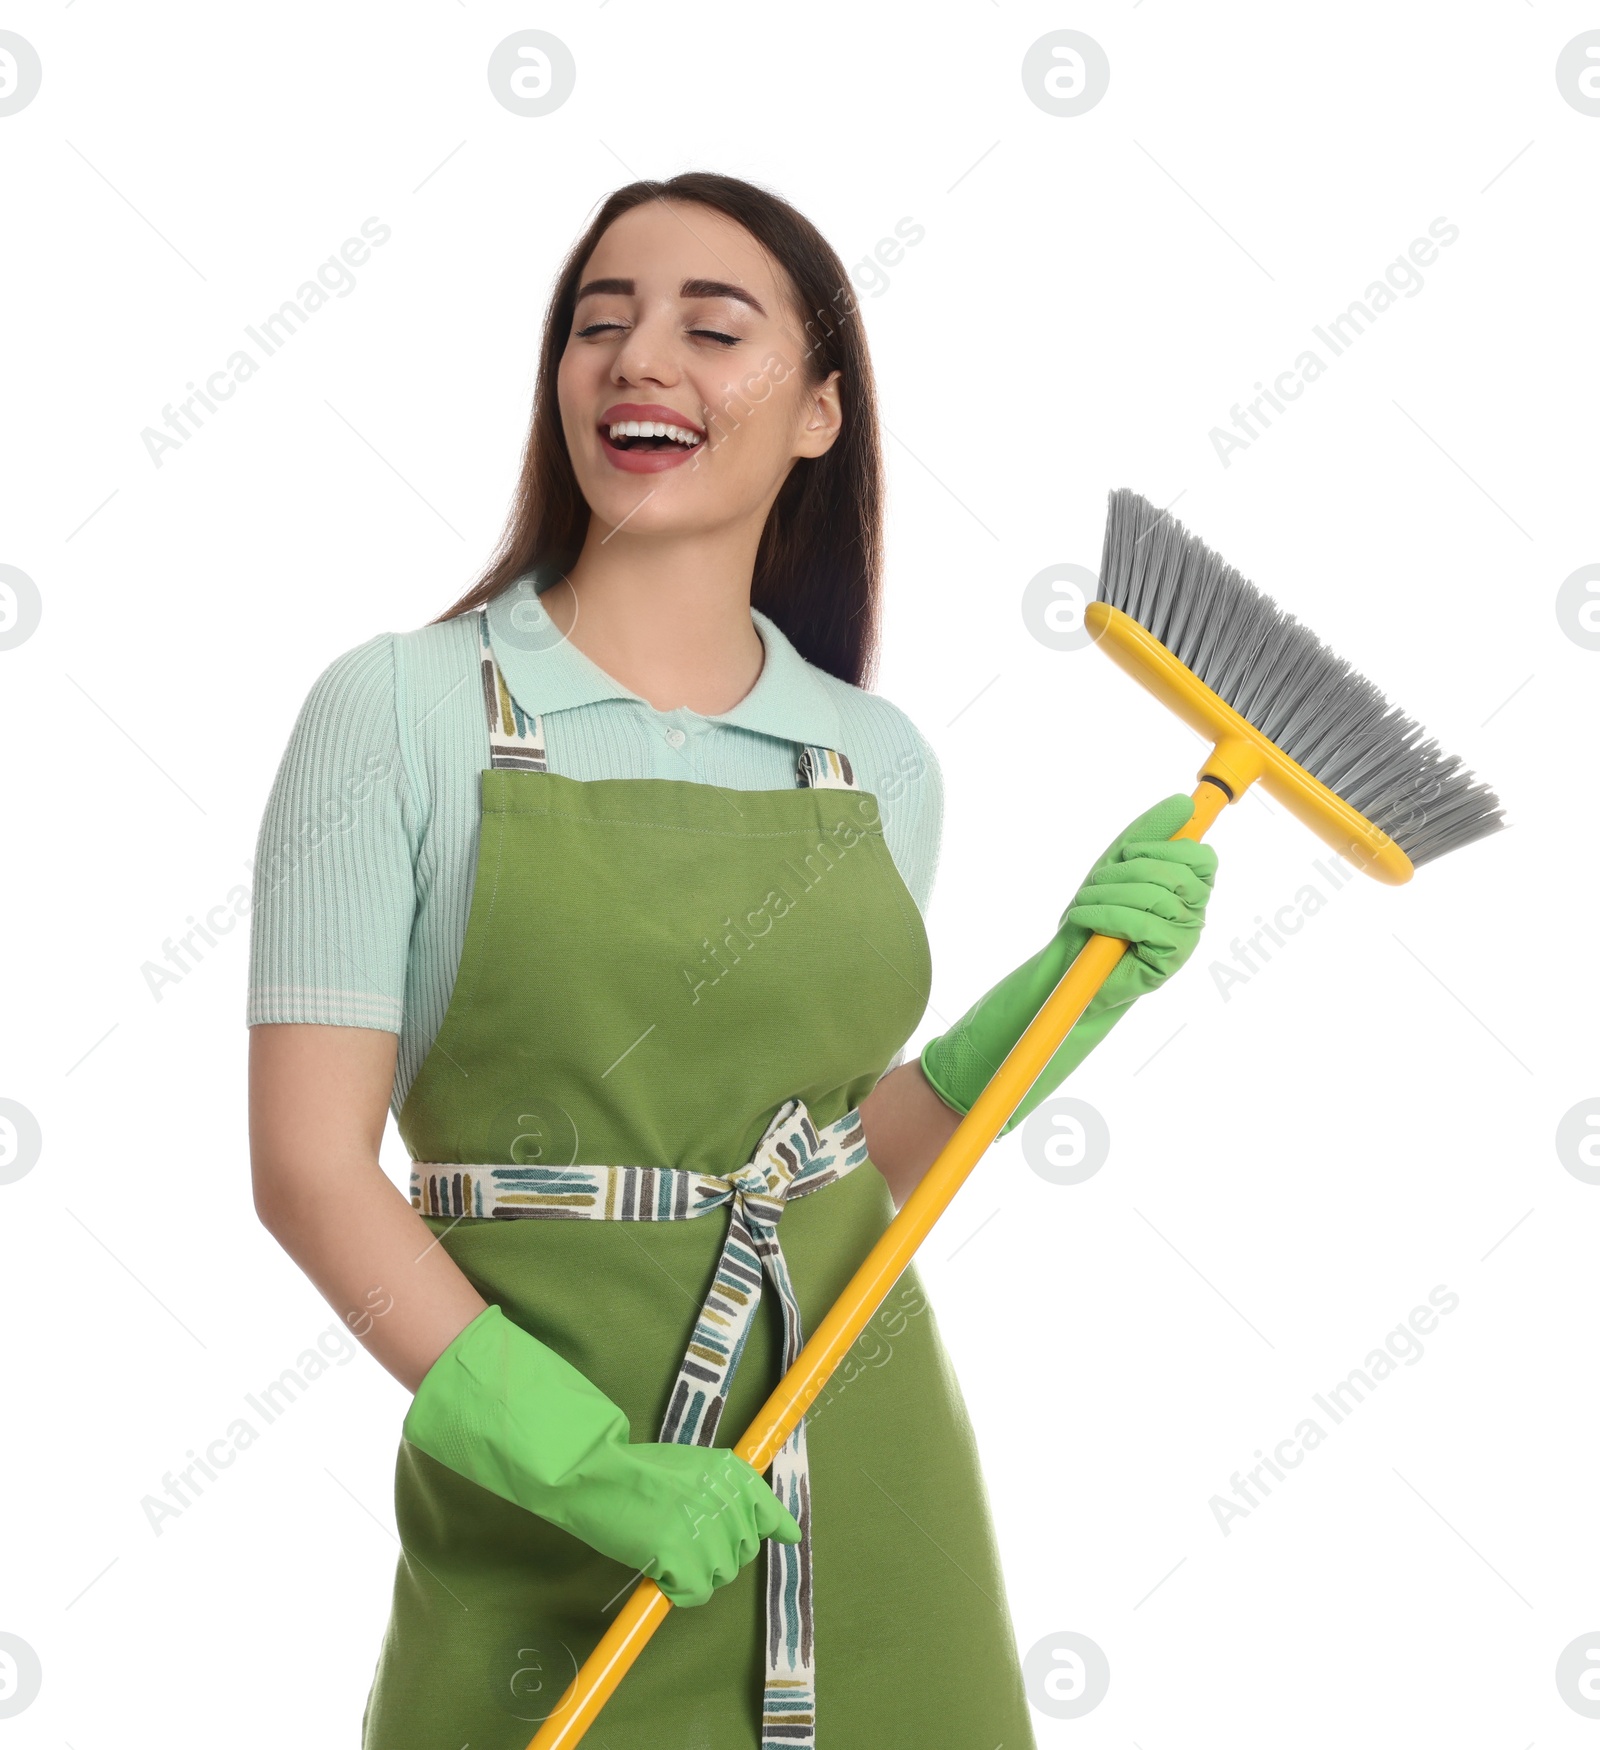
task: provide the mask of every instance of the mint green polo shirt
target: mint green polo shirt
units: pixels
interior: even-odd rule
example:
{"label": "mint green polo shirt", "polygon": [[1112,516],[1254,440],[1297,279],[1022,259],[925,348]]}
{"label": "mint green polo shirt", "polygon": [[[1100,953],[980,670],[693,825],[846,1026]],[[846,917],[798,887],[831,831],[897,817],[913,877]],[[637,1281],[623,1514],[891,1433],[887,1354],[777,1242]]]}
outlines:
{"label": "mint green polo shirt", "polygon": [[[478,775],[489,759],[475,611],[442,623],[375,637],[335,658],[316,679],[298,713],[264,810],[255,856],[247,1024],[301,1022],[395,1031],[399,1040],[392,1110],[397,1114],[445,1013],[464,941],[476,862],[479,819]],[[936,871],[943,816],[942,774],[931,747],[897,705],[808,663],[770,616],[750,610],[765,651],[761,672],[749,693],[726,712],[657,711],[562,637],[537,601],[546,578],[530,571],[489,604],[490,639],[508,688],[523,711],[542,715],[550,770],[583,781],[616,777],[676,779],[736,790],[792,787],[800,745],[828,745],[850,758],[860,786],[878,797],[887,846],[918,907],[925,914]],[[560,1001],[560,992],[529,991],[529,1000]]]}

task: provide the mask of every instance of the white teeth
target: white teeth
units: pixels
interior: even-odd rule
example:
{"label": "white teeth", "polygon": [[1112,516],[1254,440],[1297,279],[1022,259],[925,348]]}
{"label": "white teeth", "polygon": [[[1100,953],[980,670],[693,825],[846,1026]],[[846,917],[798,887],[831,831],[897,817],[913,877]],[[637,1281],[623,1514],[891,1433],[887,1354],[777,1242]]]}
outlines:
{"label": "white teeth", "polygon": [[665,437],[691,448],[700,442],[700,434],[691,430],[662,422],[640,421],[624,421],[611,424],[608,429],[610,437],[614,440],[620,437]]}

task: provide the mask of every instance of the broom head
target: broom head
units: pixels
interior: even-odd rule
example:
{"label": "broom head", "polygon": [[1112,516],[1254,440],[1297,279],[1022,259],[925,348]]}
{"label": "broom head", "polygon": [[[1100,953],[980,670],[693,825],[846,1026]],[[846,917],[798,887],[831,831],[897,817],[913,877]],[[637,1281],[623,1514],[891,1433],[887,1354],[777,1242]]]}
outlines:
{"label": "broom head", "polygon": [[1085,626],[1103,649],[1216,748],[1202,774],[1220,777],[1233,795],[1254,780],[1350,863],[1385,882],[1404,883],[1419,865],[1504,827],[1499,799],[1366,679],[1172,518],[1126,487],[1111,491],[1097,600],[1086,609]]}

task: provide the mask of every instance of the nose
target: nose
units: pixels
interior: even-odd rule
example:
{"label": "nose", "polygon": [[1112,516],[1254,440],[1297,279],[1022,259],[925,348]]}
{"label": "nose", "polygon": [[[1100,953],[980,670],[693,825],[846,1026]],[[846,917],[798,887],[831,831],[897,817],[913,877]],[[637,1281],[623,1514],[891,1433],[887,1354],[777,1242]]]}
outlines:
{"label": "nose", "polygon": [[612,375],[616,382],[634,384],[648,382],[670,387],[679,379],[680,371],[674,357],[672,341],[672,318],[651,313],[642,315],[614,356]]}

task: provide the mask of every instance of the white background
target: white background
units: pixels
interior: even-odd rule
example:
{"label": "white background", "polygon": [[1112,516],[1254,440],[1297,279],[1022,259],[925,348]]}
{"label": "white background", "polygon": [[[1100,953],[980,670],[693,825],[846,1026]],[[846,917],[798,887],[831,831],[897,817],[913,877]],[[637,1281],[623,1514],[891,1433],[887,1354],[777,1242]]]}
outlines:
{"label": "white background", "polygon": [[[1070,1630],[1104,1650],[1110,1691],[1080,1719],[1034,1718],[1040,1746],[1590,1745],[1596,1728],[1557,1693],[1557,1655],[1598,1630],[1594,1377],[1600,1191],[1562,1164],[1555,1127],[1595,1086],[1595,652],[1563,633],[1556,590],[1600,553],[1595,523],[1599,122],[1562,99],[1556,57],[1600,13],[1553,2],[1323,9],[1126,4],[732,9],[681,4],[160,7],[76,1],[7,8],[45,69],[39,97],[0,124],[6,322],[1,561],[26,571],[44,598],[38,633],[0,658],[7,834],[1,1088],[43,1126],[40,1165],[0,1191],[8,1348],[0,1626],[38,1651],[45,1687],[6,1740],[30,1745],[354,1743],[393,1579],[391,1469],[405,1393],[363,1353],[332,1369],[158,1537],[140,1505],[336,1319],[252,1215],[246,1150],[243,927],[157,1003],[140,967],[242,881],[276,764],[306,688],[339,651],[435,616],[473,579],[500,532],[523,440],[543,303],[558,259],[606,191],[637,176],[713,168],[767,183],[800,206],[854,267],[907,216],[927,233],[862,301],[880,383],[891,488],[883,690],[922,726],[943,761],[948,814],[933,907],[934,999],[912,1049],[1047,938],[1089,861],[1134,812],[1195,780],[1201,744],[1095,649],[1051,652],[1024,621],[1023,588],[1046,565],[1098,567],[1107,489],[1126,483],[1173,511],[1500,790],[1512,828],[1389,887],[1357,877],[1224,1001],[1211,966],[1317,875],[1320,841],[1255,795],[1217,822],[1217,890],[1200,950],[1071,1080],[1111,1128],[1107,1164],[1071,1188],[1031,1170],[1020,1131],[992,1148],[919,1259],[983,1450],[1020,1650]],[[375,214],[394,234],[334,300],[157,469],[140,435]],[[1461,235],[1259,440],[1222,465],[1208,436],[1443,215]],[[1223,1535],[1211,1506],[1440,1285],[1460,1303],[1285,1482]],[[484,71],[498,41],[533,25],[569,44],[578,86],[556,114],[521,120],[493,100]],[[1104,101],[1065,119],[1030,102],[1019,71],[1030,43],[1063,26],[1093,35],[1112,67]]]}

